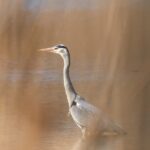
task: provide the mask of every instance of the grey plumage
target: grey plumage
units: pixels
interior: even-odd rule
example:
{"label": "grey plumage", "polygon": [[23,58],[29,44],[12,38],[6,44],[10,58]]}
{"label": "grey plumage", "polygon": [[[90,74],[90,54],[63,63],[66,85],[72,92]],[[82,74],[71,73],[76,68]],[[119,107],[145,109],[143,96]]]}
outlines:
{"label": "grey plumage", "polygon": [[63,59],[64,63],[63,74],[64,82],[64,86],[68,102],[69,107],[69,111],[73,119],[77,125],[79,127],[80,127],[83,134],[83,136],[88,133],[95,132],[101,132],[101,133],[106,131],[111,132],[121,133],[125,133],[123,129],[118,125],[117,125],[99,109],[91,104],[83,98],[78,95],[75,90],[71,81],[69,73],[70,61],[70,54],[67,47],[62,44],[60,44],[53,47],[44,49],[41,49],[41,51],[45,51],[52,52],[59,54]]}

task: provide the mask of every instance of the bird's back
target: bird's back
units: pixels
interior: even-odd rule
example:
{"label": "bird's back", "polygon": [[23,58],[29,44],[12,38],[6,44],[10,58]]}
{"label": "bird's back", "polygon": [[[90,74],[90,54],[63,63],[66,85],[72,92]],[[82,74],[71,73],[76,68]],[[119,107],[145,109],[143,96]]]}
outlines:
{"label": "bird's back", "polygon": [[98,115],[99,117],[100,112],[97,108],[89,103],[83,98],[79,96],[76,96],[75,103],[76,101],[76,105],[72,106],[70,110],[72,116],[74,120],[77,124],[78,125],[85,127],[88,127],[91,123],[92,122],[98,120]]}
{"label": "bird's back", "polygon": [[123,129],[118,125],[113,122],[105,113],[93,105],[91,104],[83,98],[77,95],[75,101],[75,105],[73,105],[70,109],[71,114],[73,119],[80,128],[84,127],[89,129],[93,130],[93,129],[97,131],[98,129],[99,131],[100,132],[107,132],[105,131],[112,132],[125,133]]}

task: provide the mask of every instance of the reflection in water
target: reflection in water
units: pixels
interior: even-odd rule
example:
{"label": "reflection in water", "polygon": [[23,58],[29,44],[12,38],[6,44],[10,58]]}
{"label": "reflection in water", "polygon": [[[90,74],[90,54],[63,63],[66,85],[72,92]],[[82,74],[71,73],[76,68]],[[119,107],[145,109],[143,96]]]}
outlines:
{"label": "reflection in water", "polygon": [[87,139],[79,139],[75,144],[72,149],[73,150],[106,150],[121,149],[121,143],[123,139],[120,137],[121,138],[117,137],[108,137],[110,136],[106,137],[93,138]]}
{"label": "reflection in water", "polygon": [[110,150],[114,149],[115,142],[114,139],[106,137],[99,137],[101,138],[97,138],[91,139],[93,138],[87,139],[79,139],[72,149],[73,150],[99,150],[97,149],[104,150]]}
{"label": "reflection in water", "polygon": [[[53,1],[45,0],[41,1],[37,0],[15,0],[11,1],[7,0],[0,0],[0,16],[1,20],[0,27],[0,149],[5,150],[64,150],[76,149],[133,150],[149,150],[150,128],[149,112],[150,104],[150,72],[149,68],[150,64],[150,41],[149,43],[150,35],[149,28],[150,22],[149,18],[150,10],[150,2],[146,0],[108,0],[102,1],[96,0],[92,1],[86,0],[79,5],[80,1],[69,0],[64,3],[57,0]],[[74,124],[70,117],[67,117],[68,109],[67,102],[62,83],[62,60],[47,54],[37,53],[37,49],[54,45],[59,43],[63,43],[71,49],[72,62],[71,69],[71,76],[78,93],[82,95],[86,98],[93,104],[103,109],[116,121],[124,127],[128,134],[125,138],[121,137],[103,137],[95,139],[80,140],[81,135],[79,130]]]}

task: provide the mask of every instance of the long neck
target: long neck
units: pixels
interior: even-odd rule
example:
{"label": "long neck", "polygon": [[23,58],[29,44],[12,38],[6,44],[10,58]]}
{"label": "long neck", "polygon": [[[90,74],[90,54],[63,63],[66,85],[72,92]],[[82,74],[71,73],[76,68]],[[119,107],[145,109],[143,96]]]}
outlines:
{"label": "long neck", "polygon": [[71,81],[69,73],[70,61],[70,54],[67,55],[63,57],[64,63],[63,74],[64,82],[64,86],[66,94],[68,100],[69,106],[71,105],[73,100],[75,97],[76,93]]}

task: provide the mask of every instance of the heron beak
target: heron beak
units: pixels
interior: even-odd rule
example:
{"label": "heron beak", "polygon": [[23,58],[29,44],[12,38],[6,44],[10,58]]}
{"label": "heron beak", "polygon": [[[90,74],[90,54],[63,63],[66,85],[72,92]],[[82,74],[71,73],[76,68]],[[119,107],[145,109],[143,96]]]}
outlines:
{"label": "heron beak", "polygon": [[51,48],[47,48],[39,49],[39,51],[46,52],[51,52],[56,53],[56,49],[55,51],[54,47],[49,47]]}

